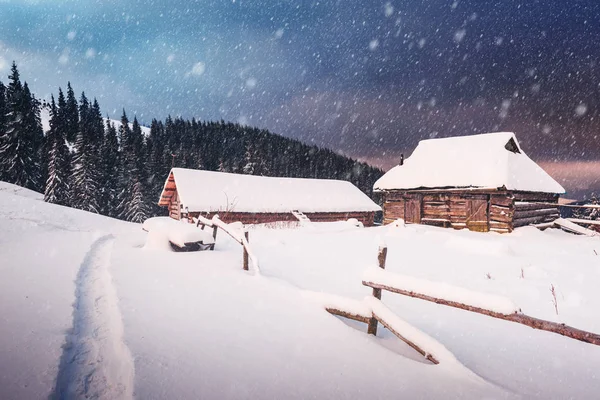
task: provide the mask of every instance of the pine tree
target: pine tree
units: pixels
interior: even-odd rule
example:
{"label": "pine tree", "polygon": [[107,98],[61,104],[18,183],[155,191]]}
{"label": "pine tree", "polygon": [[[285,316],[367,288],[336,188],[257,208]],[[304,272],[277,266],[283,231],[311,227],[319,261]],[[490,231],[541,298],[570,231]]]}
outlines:
{"label": "pine tree", "polygon": [[119,144],[120,154],[119,163],[118,165],[119,171],[117,179],[117,207],[115,211],[116,218],[125,219],[129,191],[131,187],[132,173],[132,169],[135,168],[135,159],[133,149],[131,130],[129,126],[129,121],[124,109],[120,121],[121,123],[117,132],[117,136]]}
{"label": "pine tree", "polygon": [[[7,117],[8,111],[6,95],[6,88],[0,80],[0,149],[2,148],[5,140],[8,140],[7,131]],[[0,159],[0,180],[7,180],[8,178],[6,175],[2,161]],[[4,156],[0,152],[0,157]]]}
{"label": "pine tree", "polygon": [[147,195],[148,190],[147,186],[146,161],[146,153],[144,140],[139,123],[135,117],[131,129],[128,124],[129,122],[124,110],[119,131],[121,150],[121,173],[118,212],[119,218],[132,222],[142,222],[151,215]]}
{"label": "pine tree", "polygon": [[[70,82],[68,82],[67,87],[67,96],[64,108],[66,136],[68,141],[71,143],[74,143],[77,137],[79,130],[79,113],[78,104],[73,90],[71,86]],[[59,108],[61,108],[60,99],[60,93],[59,96]]]}
{"label": "pine tree", "polygon": [[42,131],[39,113],[39,104],[30,92],[26,84],[22,85],[16,64],[13,62],[9,79],[9,84],[6,90],[6,121],[4,131],[0,141],[0,174],[4,180],[33,190],[40,190],[41,186],[40,179],[40,147],[43,140],[38,136],[42,135]]}
{"label": "pine tree", "polygon": [[55,103],[53,95],[51,101],[51,109],[50,130],[47,135],[47,148],[49,149],[48,160],[48,175],[43,199],[47,202],[63,205],[68,205],[69,201],[69,188],[68,184],[70,172],[69,157],[69,151],[66,145],[65,131],[61,130],[60,116],[60,112]]}
{"label": "pine tree", "polygon": [[100,198],[99,202],[101,214],[113,217],[118,217],[117,210],[118,203],[117,201],[119,174],[119,148],[116,128],[107,119],[106,126],[106,133],[103,139],[100,151],[100,164],[101,170],[100,183]]}
{"label": "pine tree", "polygon": [[141,223],[145,221],[150,215],[150,211],[148,206],[145,200],[143,185],[137,178],[134,178],[132,188],[130,199],[128,199],[127,206],[125,210],[124,217],[126,221],[137,223]]}
{"label": "pine tree", "polygon": [[132,163],[131,176],[128,183],[124,217],[126,221],[135,222],[142,222],[150,216],[150,205],[148,199],[148,194],[149,190],[146,167],[146,161],[147,157],[144,138],[139,124],[135,116],[131,131],[131,153],[130,157],[133,161]]}
{"label": "pine tree", "polygon": [[80,126],[75,143],[75,155],[73,159],[73,167],[71,183],[72,187],[72,198],[71,205],[76,208],[91,212],[98,213],[100,209],[98,202],[99,190],[98,179],[99,181],[97,150],[94,141],[94,137],[92,115],[89,103],[84,93],[82,93],[79,110],[80,118]]}
{"label": "pine tree", "polygon": [[244,158],[245,163],[243,169],[243,173],[253,175],[255,172],[257,165],[254,148],[250,142],[249,141],[246,145],[245,160]]}
{"label": "pine tree", "polygon": [[25,133],[31,150],[30,158],[31,162],[28,174],[32,182],[30,188],[38,192],[43,192],[44,190],[46,176],[41,172],[46,170],[46,166],[42,167],[42,153],[45,146],[45,139],[41,119],[41,103],[31,92],[26,81],[23,87],[25,104],[24,104],[22,124]]}

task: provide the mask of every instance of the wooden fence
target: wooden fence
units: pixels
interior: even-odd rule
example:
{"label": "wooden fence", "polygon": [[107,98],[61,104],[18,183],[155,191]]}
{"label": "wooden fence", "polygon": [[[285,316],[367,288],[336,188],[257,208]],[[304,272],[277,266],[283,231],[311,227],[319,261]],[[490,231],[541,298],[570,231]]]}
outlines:
{"label": "wooden fence", "polygon": [[193,222],[202,229],[206,227],[213,227],[213,239],[216,240],[218,230],[220,229],[231,237],[242,246],[243,252],[243,269],[248,270],[251,263],[255,273],[260,274],[260,270],[257,259],[252,250],[249,243],[249,232],[245,229],[239,232],[233,229],[227,224],[221,220],[218,215],[214,215],[212,219],[208,219],[201,216],[195,217],[193,218]]}
{"label": "wooden fence", "polygon": [[[372,296],[369,300],[371,304],[378,307],[371,307],[371,316],[353,313],[343,309],[343,306],[337,307],[330,306],[325,309],[332,314],[358,321],[367,324],[367,333],[377,335],[378,322],[382,324],[396,336],[436,365],[440,361],[427,347],[429,345],[409,338],[389,323],[386,317],[378,314],[378,309],[382,308],[381,297],[382,291],[398,294],[415,298],[492,317],[525,325],[535,329],[543,330],[595,345],[600,346],[600,335],[582,330],[560,323],[535,318],[524,314],[519,311],[505,313],[483,307],[479,304],[472,304],[468,302],[442,298],[424,290],[409,289],[401,287],[397,282],[402,280],[402,276],[388,272],[370,274],[370,279],[363,280],[363,285],[372,288]],[[378,252],[378,267],[385,271],[387,247],[381,246]],[[425,287],[431,282],[410,278],[424,284],[416,286]],[[478,294],[482,297],[496,297],[492,295]],[[453,289],[451,285],[443,285],[447,289]],[[460,288],[453,288],[460,292],[466,292]],[[372,276],[377,276],[373,280]]]}

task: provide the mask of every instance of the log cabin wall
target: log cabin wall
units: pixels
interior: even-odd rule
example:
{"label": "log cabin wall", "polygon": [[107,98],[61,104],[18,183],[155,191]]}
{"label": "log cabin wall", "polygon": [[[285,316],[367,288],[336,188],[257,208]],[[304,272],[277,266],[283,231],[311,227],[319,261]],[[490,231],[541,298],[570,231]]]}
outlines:
{"label": "log cabin wall", "polygon": [[181,208],[177,191],[175,191],[173,195],[171,197],[169,201],[168,210],[169,208],[169,216],[174,219],[179,220],[181,217]]}
{"label": "log cabin wall", "polygon": [[468,190],[446,189],[448,190],[396,191],[388,191],[384,193],[384,225],[401,218],[410,223],[417,223],[459,229],[467,229],[481,232],[492,231],[502,233],[509,233],[516,227],[539,223],[548,222],[558,217],[558,195],[546,193],[522,192],[516,192],[504,190]]}
{"label": "log cabin wall", "polygon": [[559,217],[559,212],[558,201],[559,195],[547,193],[521,192],[514,192],[514,213],[512,221],[513,228],[534,224],[550,222]]}
{"label": "log cabin wall", "polygon": [[[260,213],[238,212],[223,212],[219,213],[211,212],[189,212],[188,217],[190,221],[195,217],[201,215],[209,219],[218,214],[220,219],[227,223],[235,222],[239,221],[246,225],[251,224],[258,224],[278,222],[298,222],[298,219],[290,213]],[[327,213],[304,213],[312,222],[327,222],[344,221],[351,218],[355,218],[366,226],[373,226],[375,212],[331,212]]]}

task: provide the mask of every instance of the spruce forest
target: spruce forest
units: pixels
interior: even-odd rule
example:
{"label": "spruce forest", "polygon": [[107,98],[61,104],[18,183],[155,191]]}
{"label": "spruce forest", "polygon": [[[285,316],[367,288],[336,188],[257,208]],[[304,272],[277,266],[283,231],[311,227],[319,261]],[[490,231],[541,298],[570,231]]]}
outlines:
{"label": "spruce forest", "polygon": [[[309,145],[264,130],[226,122],[203,122],[169,117],[164,121],[152,120],[149,134],[145,135],[136,117],[130,122],[124,109],[117,128],[108,118],[104,121],[97,99],[89,100],[83,92],[78,100],[69,82],[65,93],[59,88],[57,97],[43,103],[31,92],[26,82],[22,83],[17,66],[13,63],[6,87],[0,80],[0,179],[43,193],[45,201],[76,208],[133,222],[141,222],[154,215],[165,215],[166,211],[156,204],[171,166],[187,168],[268,176],[317,178],[348,180],[370,196],[374,182],[383,174],[381,170],[325,149]],[[50,129],[46,132],[42,131],[41,108],[47,108],[50,116]]]}

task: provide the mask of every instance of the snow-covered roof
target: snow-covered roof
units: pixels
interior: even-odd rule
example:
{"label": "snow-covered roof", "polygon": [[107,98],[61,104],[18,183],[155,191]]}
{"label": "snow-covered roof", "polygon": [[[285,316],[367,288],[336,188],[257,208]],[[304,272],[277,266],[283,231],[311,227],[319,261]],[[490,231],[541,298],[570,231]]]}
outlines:
{"label": "snow-covered roof", "polygon": [[404,163],[391,169],[374,184],[374,191],[401,189],[461,187],[465,188],[505,188],[509,190],[555,193],[564,193],[565,189],[523,152],[514,134],[509,132],[498,132],[469,136],[434,139],[420,141],[413,153]]}
{"label": "snow-covered roof", "polygon": [[183,208],[191,212],[197,211],[206,212],[281,212],[288,213],[294,210],[305,212],[346,212],[355,211],[364,212],[381,210],[381,208],[355,186],[347,181],[315,179],[267,177],[178,168],[173,168],[165,184],[159,205],[166,205],[171,177]]}

